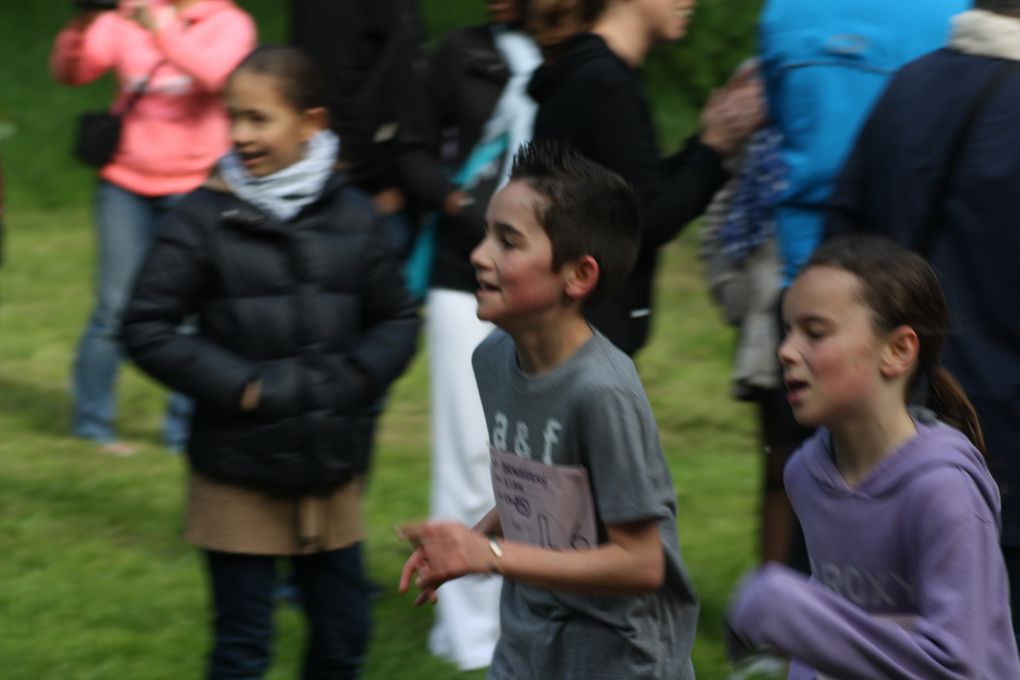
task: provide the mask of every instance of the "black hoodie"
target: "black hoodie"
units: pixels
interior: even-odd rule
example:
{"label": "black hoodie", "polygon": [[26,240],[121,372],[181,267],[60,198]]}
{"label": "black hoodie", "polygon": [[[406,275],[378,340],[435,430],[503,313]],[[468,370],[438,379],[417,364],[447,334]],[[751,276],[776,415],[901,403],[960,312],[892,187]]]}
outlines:
{"label": "black hoodie", "polygon": [[651,113],[638,73],[611,51],[601,37],[586,33],[573,38],[559,58],[535,72],[528,91],[539,106],[534,129],[534,139],[562,139],[591,159],[616,172],[632,184],[638,194],[644,222],[642,248],[632,274],[617,293],[605,301],[587,309],[587,316],[600,331],[628,354],[634,354],[645,344],[650,326],[652,290],[658,248],[672,240],[690,221],[699,216],[727,178],[720,155],[691,136],[682,151],[663,159],[656,145]]}

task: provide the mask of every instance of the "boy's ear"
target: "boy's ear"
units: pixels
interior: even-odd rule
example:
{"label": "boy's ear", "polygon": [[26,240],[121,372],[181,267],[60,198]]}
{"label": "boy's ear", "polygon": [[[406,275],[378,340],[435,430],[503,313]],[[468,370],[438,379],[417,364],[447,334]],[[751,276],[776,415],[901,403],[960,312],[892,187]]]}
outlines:
{"label": "boy's ear", "polygon": [[920,347],[920,342],[916,331],[908,325],[902,325],[893,330],[888,336],[881,355],[880,368],[881,374],[887,378],[894,378],[908,373],[912,370],[918,359]]}
{"label": "boy's ear", "polygon": [[585,255],[566,265],[564,293],[573,300],[582,300],[588,297],[595,289],[599,281],[600,271],[598,263],[592,255]]}
{"label": "boy's ear", "polygon": [[324,107],[315,107],[304,111],[303,114],[305,126],[306,141],[320,131],[329,128],[329,116],[328,109]]}

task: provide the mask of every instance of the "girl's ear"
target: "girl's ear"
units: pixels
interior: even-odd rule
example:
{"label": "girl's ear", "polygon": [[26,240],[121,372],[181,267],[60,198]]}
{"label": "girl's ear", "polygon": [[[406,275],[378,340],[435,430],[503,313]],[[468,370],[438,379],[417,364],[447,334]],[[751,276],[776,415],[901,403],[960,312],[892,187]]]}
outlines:
{"label": "girl's ear", "polygon": [[305,142],[319,132],[329,127],[329,115],[327,107],[316,107],[308,109],[303,112],[304,132]]}
{"label": "girl's ear", "polygon": [[906,325],[902,325],[893,330],[888,336],[882,351],[880,366],[881,374],[887,378],[893,378],[910,373],[917,361],[919,355],[920,345],[919,337],[914,329]]}
{"label": "girl's ear", "polygon": [[592,255],[585,255],[580,258],[566,265],[564,291],[567,296],[574,300],[581,300],[589,296],[596,287],[599,281],[600,271],[598,263]]}

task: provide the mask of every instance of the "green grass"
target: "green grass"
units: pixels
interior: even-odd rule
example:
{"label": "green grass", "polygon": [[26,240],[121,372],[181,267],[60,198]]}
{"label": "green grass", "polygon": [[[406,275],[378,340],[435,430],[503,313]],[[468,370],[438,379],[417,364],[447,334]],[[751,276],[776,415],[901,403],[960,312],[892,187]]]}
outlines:
{"label": "green grass", "polygon": [[[66,385],[71,352],[88,310],[91,249],[87,210],[13,211],[7,263],[1,274],[0,335],[0,524],[0,652],[6,679],[199,678],[207,636],[206,587],[196,551],[182,541],[182,461],[158,447],[163,392],[131,368],[121,380],[120,426],[124,437],[144,443],[141,456],[112,459],[67,436],[69,403]],[[665,254],[659,292],[659,317],[653,341],[638,363],[660,425],[662,438],[678,493],[682,544],[687,564],[704,602],[695,660],[701,678],[724,678],[726,666],[720,643],[721,616],[734,583],[751,564],[759,460],[753,455],[754,423],[749,409],[726,398],[730,337],[705,299],[690,234]],[[422,355],[396,386],[382,424],[373,479],[367,497],[369,569],[386,592],[375,604],[375,632],[366,678],[481,678],[481,674],[460,675],[423,651],[432,613],[396,594],[394,585],[406,552],[391,532],[394,523],[426,515],[428,467],[427,374]],[[272,678],[294,678],[299,663],[303,624],[295,612],[281,606],[277,619],[279,638]]]}

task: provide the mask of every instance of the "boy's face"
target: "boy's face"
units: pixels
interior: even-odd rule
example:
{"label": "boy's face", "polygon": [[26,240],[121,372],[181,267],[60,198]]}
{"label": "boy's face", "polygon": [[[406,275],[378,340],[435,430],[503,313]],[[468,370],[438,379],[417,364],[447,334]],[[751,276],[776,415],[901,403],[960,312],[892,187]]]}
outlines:
{"label": "boy's face", "polygon": [[695,8],[696,0],[636,0],[636,5],[649,32],[656,42],[670,42],[679,40],[685,36]]}
{"label": "boy's face", "polygon": [[523,181],[513,181],[493,196],[486,212],[485,238],[471,253],[471,263],[476,268],[477,284],[478,318],[492,322],[509,332],[531,328],[565,308],[564,273],[569,263],[559,271],[553,269],[552,243],[537,219],[536,207],[544,199]]}

